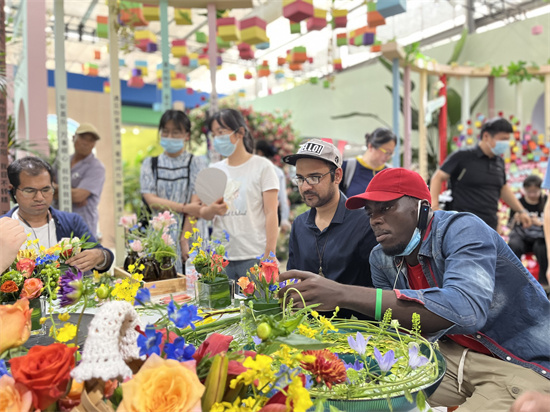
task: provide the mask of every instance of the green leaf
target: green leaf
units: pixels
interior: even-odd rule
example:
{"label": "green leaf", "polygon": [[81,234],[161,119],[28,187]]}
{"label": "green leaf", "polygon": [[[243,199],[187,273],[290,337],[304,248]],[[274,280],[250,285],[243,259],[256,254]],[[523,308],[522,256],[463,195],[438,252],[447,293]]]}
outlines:
{"label": "green leaf", "polygon": [[454,62],[457,62],[462,51],[464,47],[466,40],[468,36],[468,29],[464,28],[462,32],[461,37],[456,44],[453,50],[453,53],[447,64],[450,64]]}
{"label": "green leaf", "polygon": [[297,349],[308,350],[315,350],[324,349],[328,347],[333,346],[333,344],[328,342],[321,342],[317,340],[309,338],[305,336],[293,333],[288,336],[275,338],[274,341],[280,344],[284,344]]}
{"label": "green leaf", "polygon": [[425,391],[419,391],[416,398],[416,402],[417,406],[420,411],[424,411],[426,407],[426,398],[424,392]]}
{"label": "green leaf", "polygon": [[413,398],[411,394],[409,389],[407,387],[404,391],[404,395],[406,400],[410,403],[414,402],[413,401]]}

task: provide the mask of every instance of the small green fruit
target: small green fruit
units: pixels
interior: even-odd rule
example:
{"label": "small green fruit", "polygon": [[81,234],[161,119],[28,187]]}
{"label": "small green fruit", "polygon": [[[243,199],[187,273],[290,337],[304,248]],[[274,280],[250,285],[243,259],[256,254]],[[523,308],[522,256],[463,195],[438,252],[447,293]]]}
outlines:
{"label": "small green fruit", "polygon": [[259,324],[257,328],[257,335],[260,339],[264,340],[268,339],[271,334],[271,327],[268,323],[264,322],[260,324]]}

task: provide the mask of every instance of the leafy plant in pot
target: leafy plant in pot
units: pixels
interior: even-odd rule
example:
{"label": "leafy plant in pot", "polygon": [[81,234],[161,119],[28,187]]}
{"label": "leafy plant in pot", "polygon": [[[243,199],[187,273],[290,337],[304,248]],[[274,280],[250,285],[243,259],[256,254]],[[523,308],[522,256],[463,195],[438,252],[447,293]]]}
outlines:
{"label": "leafy plant in pot", "polygon": [[234,291],[234,281],[226,276],[225,269],[229,262],[226,258],[225,246],[218,240],[213,240],[207,241],[202,238],[198,229],[194,227],[193,232],[187,232],[184,236],[188,239],[192,239],[192,247],[190,251],[190,258],[199,276],[195,284],[195,297],[197,302],[200,307],[208,309],[221,309],[229,306],[233,303]]}

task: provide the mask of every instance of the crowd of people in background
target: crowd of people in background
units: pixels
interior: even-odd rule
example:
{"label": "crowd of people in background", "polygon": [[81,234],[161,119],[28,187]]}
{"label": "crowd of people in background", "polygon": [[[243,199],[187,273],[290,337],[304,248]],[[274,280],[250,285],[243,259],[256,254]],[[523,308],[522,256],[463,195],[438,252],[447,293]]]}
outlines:
{"label": "crowd of people in background", "polygon": [[[169,210],[177,220],[169,230],[177,251],[176,270],[181,273],[189,254],[189,244],[184,235],[197,220],[208,223],[212,237],[226,242],[228,276],[236,280],[263,257],[275,256],[279,231],[289,235],[289,259],[280,280],[300,279],[288,296],[300,305],[297,291],[301,292],[306,304],[320,303],[320,311],[339,310],[339,316],[380,320],[380,313],[391,307],[395,319],[408,328],[413,311],[421,315],[423,332],[440,341],[440,349],[447,361],[447,372],[441,386],[429,400],[432,405],[458,406],[464,410],[527,411],[525,404],[547,400],[550,374],[550,303],[546,294],[549,246],[544,237],[550,235],[550,206],[543,189],[550,189],[548,169],[544,181],[536,175],[526,177],[519,199],[509,185],[502,156],[508,148],[512,125],[503,118],[490,119],[482,127],[477,146],[453,152],[430,179],[430,187],[416,172],[388,166],[399,138],[388,129],[379,128],[366,135],[366,150],[362,155],[346,160],[334,145],[316,138],[302,143],[297,152],[282,159],[296,169],[292,176],[271,162],[277,151],[266,141],[255,142],[240,111],[225,108],[213,114],[206,122],[215,150],[224,159],[210,165],[228,176],[224,195],[207,205],[194,192],[198,173],[209,166],[206,158],[192,154],[190,120],[183,111],[169,110],[162,115],[158,128],[161,155],[143,160],[140,179],[144,208],[150,213]],[[22,242],[24,234],[36,239],[39,246],[50,247],[63,237],[89,235],[92,242],[96,242],[99,200],[106,170],[92,152],[100,136],[91,124],[82,124],[74,136],[75,153],[71,158],[71,194],[75,213],[61,212],[54,207],[58,185],[54,168],[36,157],[20,158],[8,166],[9,190],[16,205],[0,222],[0,227]],[[69,263],[84,271],[108,271],[114,261],[113,253],[100,245],[75,255]],[[287,184],[290,176],[308,210],[290,222]],[[497,231],[499,199],[510,207],[508,245]],[[531,252],[539,264],[539,282],[528,272],[520,259]],[[452,200],[440,211],[440,195],[447,182],[452,192]],[[11,258],[13,245],[2,249],[1,266]],[[517,393],[526,394],[514,404]]]}

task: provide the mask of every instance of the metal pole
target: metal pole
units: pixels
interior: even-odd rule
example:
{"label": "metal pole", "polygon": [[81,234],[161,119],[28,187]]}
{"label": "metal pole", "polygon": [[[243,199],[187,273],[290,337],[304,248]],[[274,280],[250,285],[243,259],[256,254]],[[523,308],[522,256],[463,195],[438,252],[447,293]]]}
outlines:
{"label": "metal pole", "polygon": [[170,67],[169,60],[170,48],[169,44],[168,27],[169,26],[168,19],[168,0],[160,0],[159,4],[160,10],[161,38],[162,68],[162,99],[161,108],[163,112],[172,108],[171,85]]}
{"label": "metal pole", "polygon": [[210,71],[211,83],[212,88],[210,98],[210,114],[215,113],[218,109],[218,98],[216,88],[217,55],[217,45],[216,38],[217,34],[216,25],[216,8],[215,4],[208,4],[207,8],[209,35],[209,47],[208,51]]}
{"label": "metal pole", "polygon": [[399,122],[400,110],[399,77],[399,58],[394,58],[392,66],[392,85],[393,89],[392,93],[393,97],[393,105],[392,109],[393,115],[393,130],[397,138],[396,145],[393,157],[393,167],[400,167],[401,163],[400,150],[400,135]]}

